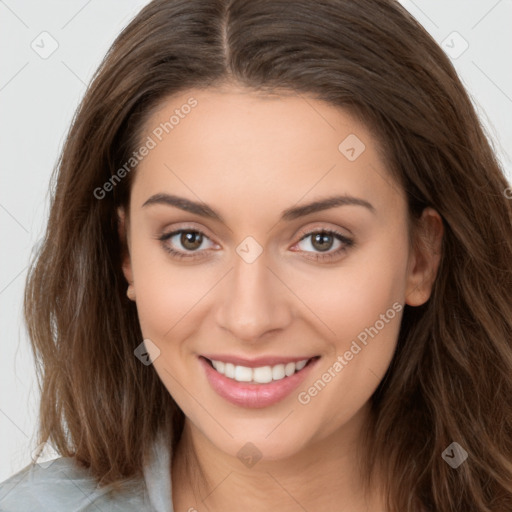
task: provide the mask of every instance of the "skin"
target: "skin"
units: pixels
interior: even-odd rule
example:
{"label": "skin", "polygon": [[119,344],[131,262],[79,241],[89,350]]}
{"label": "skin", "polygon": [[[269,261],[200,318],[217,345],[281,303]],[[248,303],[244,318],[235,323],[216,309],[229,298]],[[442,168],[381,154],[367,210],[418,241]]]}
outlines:
{"label": "skin", "polygon": [[[370,496],[363,496],[359,472],[360,432],[369,415],[369,399],[383,377],[393,357],[403,311],[397,313],[359,353],[306,405],[299,403],[297,393],[308,389],[350,346],[362,330],[373,325],[394,304],[419,306],[428,300],[439,264],[442,222],[437,212],[427,207],[414,234],[418,243],[411,245],[407,228],[408,215],[404,191],[393,181],[367,128],[345,111],[318,100],[289,93],[269,96],[231,85],[220,89],[190,90],[166,100],[145,125],[144,139],[192,96],[199,104],[142,160],[135,174],[128,211],[119,210],[119,233],[128,246],[123,265],[129,296],[136,301],[142,332],[161,352],[153,362],[155,370],[186,416],[185,430],[172,463],[173,500],[176,511],[199,510],[301,511],[332,510],[356,512],[384,510],[381,485],[377,482]],[[232,405],[212,391],[197,356],[209,352],[233,354],[253,358],[265,355],[296,356],[322,356],[313,372],[297,390],[277,404],[259,410]],[[372,203],[375,211],[356,205],[337,206],[289,221],[279,221],[282,210],[335,194],[348,194]],[[178,229],[196,229],[207,235],[191,260],[174,260],[157,237]],[[162,203],[143,207],[148,198],[162,192],[206,203],[220,213],[225,222],[202,217]],[[313,259],[322,252],[312,235],[301,240],[305,233],[334,228],[355,242],[327,263]],[[365,150],[352,162],[338,150],[339,143],[353,133],[365,144]],[[247,263],[235,250],[248,235],[254,238],[264,251],[253,263]],[[251,468],[244,466],[236,453],[249,441],[262,453],[262,459]],[[178,235],[164,243],[186,253]],[[334,237],[326,252],[333,253],[344,245]],[[207,478],[204,487],[194,475],[199,465]]]}

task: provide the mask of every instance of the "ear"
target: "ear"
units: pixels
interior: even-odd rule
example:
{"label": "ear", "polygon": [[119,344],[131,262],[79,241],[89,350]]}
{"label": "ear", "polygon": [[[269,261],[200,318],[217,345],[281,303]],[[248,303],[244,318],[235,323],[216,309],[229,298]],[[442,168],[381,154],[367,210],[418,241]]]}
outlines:
{"label": "ear", "polygon": [[430,297],[433,286],[441,259],[442,240],[444,231],[442,219],[438,212],[428,206],[424,209],[415,229],[413,244],[413,248],[409,257],[408,268],[407,283],[405,297],[405,303],[411,306],[419,306],[425,303]]}
{"label": "ear", "polygon": [[126,280],[130,286],[133,286],[133,275],[130,256],[129,245],[129,220],[125,210],[122,206],[117,209],[118,227],[118,231],[121,247],[121,252],[122,270]]}

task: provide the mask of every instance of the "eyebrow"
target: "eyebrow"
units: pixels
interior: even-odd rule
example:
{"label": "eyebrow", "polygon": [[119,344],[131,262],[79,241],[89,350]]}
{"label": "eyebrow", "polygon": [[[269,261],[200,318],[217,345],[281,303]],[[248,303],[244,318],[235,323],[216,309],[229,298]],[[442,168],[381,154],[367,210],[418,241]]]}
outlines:
{"label": "eyebrow", "polygon": [[[290,221],[313,213],[340,206],[348,205],[363,206],[375,214],[375,207],[366,200],[348,195],[327,197],[301,206],[288,208],[281,213],[281,221]],[[185,198],[169,194],[162,193],[158,193],[146,200],[142,206],[143,208],[149,206],[158,204],[172,206],[191,213],[223,222],[225,222],[221,215],[205,203],[196,202]]]}

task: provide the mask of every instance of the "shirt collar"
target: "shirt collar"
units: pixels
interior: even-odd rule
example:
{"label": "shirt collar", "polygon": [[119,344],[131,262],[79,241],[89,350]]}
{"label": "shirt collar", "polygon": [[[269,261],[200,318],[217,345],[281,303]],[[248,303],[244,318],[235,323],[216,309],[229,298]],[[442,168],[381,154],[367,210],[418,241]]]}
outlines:
{"label": "shirt collar", "polygon": [[156,440],[153,444],[149,461],[143,470],[145,483],[149,497],[149,500],[155,512],[174,512],[172,498],[171,465],[170,442],[164,437],[163,433],[159,433]]}

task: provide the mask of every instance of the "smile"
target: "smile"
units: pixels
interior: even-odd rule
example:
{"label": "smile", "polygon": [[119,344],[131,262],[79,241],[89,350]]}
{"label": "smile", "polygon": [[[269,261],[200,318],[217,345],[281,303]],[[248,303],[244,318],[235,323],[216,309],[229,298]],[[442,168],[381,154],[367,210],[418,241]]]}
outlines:
{"label": "smile", "polygon": [[286,360],[275,358],[263,358],[253,361],[248,361],[227,356],[223,357],[213,357],[199,356],[199,360],[206,374],[207,379],[212,389],[224,399],[238,406],[253,408],[260,408],[272,405],[282,400],[296,389],[307,376],[320,358],[320,356],[298,359],[290,358]]}
{"label": "smile", "polygon": [[309,361],[308,358],[297,362],[290,362],[286,364],[279,364],[272,366],[262,366],[254,368],[228,363],[221,361],[211,360],[212,365],[216,371],[229,378],[241,382],[252,382],[262,384],[268,383],[273,381],[277,381],[290,376],[303,369]]}

